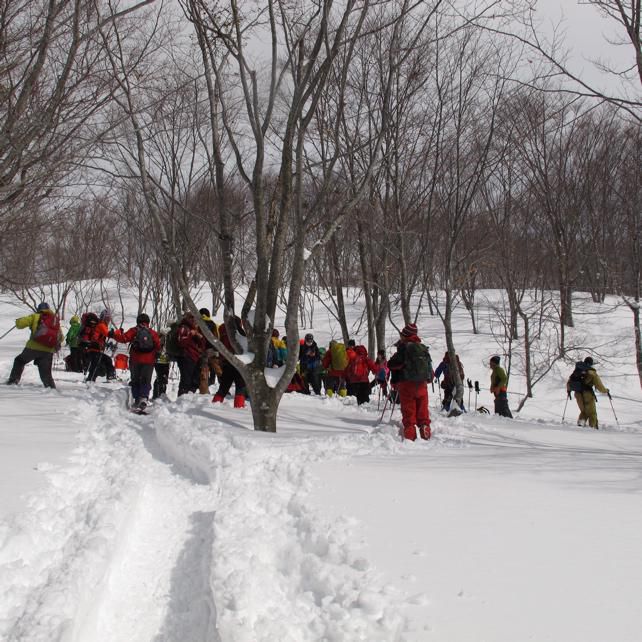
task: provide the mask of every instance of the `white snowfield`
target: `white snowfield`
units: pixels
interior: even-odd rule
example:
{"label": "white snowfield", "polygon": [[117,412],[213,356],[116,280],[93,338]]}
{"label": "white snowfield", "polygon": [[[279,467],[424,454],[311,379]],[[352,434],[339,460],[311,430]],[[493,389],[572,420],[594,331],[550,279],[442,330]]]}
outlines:
{"label": "white snowfield", "polygon": [[[398,437],[399,413],[378,424],[377,398],[358,409],[354,400],[286,394],[280,409],[278,434],[253,433],[250,409],[233,409],[231,400],[213,405],[210,396],[187,395],[176,401],[156,401],[149,416],[136,416],[126,410],[127,384],[83,384],[80,375],[55,370],[58,391],[43,390],[33,366],[28,366],[20,386],[0,386],[0,640],[10,642],[226,642],[389,641],[482,642],[639,642],[642,638],[642,394],[631,385],[614,398],[617,424],[605,397],[599,397],[600,431],[575,426],[576,407],[569,401],[565,424],[560,423],[565,397],[551,384],[513,421],[472,412],[451,420],[439,414],[431,394],[434,437],[428,442],[402,443]],[[4,380],[26,337],[16,332],[0,345],[0,375]],[[471,347],[469,373],[486,385],[487,373],[474,364]],[[618,380],[599,370],[607,385]],[[479,402],[493,407],[487,392]],[[632,380],[630,349],[627,376]]]}

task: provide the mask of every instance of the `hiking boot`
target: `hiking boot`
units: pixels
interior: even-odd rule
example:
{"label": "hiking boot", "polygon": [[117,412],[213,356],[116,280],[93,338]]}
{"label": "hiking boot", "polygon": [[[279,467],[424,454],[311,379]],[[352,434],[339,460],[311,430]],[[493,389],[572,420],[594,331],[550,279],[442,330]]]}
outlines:
{"label": "hiking boot", "polygon": [[408,427],[404,427],[403,431],[403,435],[404,439],[408,440],[415,441],[417,436],[416,428],[415,426],[412,426]]}
{"label": "hiking boot", "polygon": [[223,403],[224,399],[225,398],[221,395],[217,394],[216,393],[212,399],[212,403]]}
{"label": "hiking boot", "polygon": [[431,430],[430,426],[419,426],[419,432],[421,439],[425,440],[429,440],[431,437]]}
{"label": "hiking boot", "polygon": [[234,398],[234,408],[244,408],[245,406],[245,395],[241,394],[237,394]]}

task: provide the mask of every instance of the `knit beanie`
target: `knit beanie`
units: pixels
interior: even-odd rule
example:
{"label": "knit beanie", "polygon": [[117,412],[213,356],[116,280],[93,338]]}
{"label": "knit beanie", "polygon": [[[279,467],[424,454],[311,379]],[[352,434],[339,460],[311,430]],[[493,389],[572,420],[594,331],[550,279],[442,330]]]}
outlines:
{"label": "knit beanie", "polygon": [[496,364],[499,365],[500,361],[500,357],[496,355],[490,358],[490,363]]}
{"label": "knit beanie", "polygon": [[405,337],[409,337],[416,336],[417,334],[417,325],[413,323],[410,323],[405,326],[401,331],[401,335]]}

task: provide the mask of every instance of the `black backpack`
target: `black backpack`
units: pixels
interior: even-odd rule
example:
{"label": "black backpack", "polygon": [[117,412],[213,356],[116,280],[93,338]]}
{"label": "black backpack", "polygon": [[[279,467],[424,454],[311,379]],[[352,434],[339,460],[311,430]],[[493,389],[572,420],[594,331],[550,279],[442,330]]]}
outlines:
{"label": "black backpack", "polygon": [[165,351],[168,359],[175,360],[182,355],[182,351],[178,342],[178,331],[180,324],[179,320],[170,324],[170,329],[165,338]]}
{"label": "black backpack", "polygon": [[150,329],[144,325],[138,325],[137,328],[136,334],[131,343],[131,349],[141,353],[152,352],[155,348],[153,336]]}
{"label": "black backpack", "polygon": [[428,348],[424,344],[418,343],[410,342],[405,345],[405,349],[403,373],[403,379],[406,381],[423,382],[427,381],[431,378],[432,368],[432,362]]}
{"label": "black backpack", "polygon": [[590,368],[590,366],[581,361],[575,363],[575,368],[568,380],[569,388],[570,392],[582,392],[591,390],[591,386],[586,384],[586,376]]}

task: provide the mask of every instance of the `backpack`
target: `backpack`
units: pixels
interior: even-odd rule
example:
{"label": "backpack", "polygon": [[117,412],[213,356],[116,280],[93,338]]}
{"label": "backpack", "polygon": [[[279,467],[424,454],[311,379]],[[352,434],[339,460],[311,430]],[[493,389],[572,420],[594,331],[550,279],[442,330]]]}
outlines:
{"label": "backpack", "polygon": [[165,338],[165,351],[168,359],[175,360],[182,355],[182,351],[178,342],[178,331],[180,322],[176,321],[170,324],[170,329]]}
{"label": "backpack", "polygon": [[568,380],[569,390],[573,392],[582,392],[591,390],[591,386],[586,384],[586,376],[590,368],[591,367],[581,361],[575,363],[575,368]]}
{"label": "backpack", "polygon": [[349,379],[355,381],[368,379],[369,371],[367,357],[358,354],[349,364],[346,371],[346,374]]}
{"label": "backpack", "polygon": [[428,349],[424,344],[411,342],[405,345],[405,352],[403,372],[403,379],[407,381],[422,382],[427,381],[431,378],[432,370],[432,362]]}
{"label": "backpack", "polygon": [[345,370],[348,365],[349,360],[347,354],[345,344],[336,342],[330,347],[331,353],[331,362],[332,370],[339,371]]}
{"label": "backpack", "polygon": [[60,330],[60,323],[58,314],[40,313],[38,324],[32,337],[34,341],[48,348],[55,348],[58,344],[58,337]]}
{"label": "backpack", "polygon": [[93,340],[94,330],[99,321],[98,316],[92,312],[82,314],[80,328],[78,334],[78,346],[84,348],[89,347]]}
{"label": "backpack", "polygon": [[137,328],[136,334],[131,343],[131,349],[137,352],[143,353],[152,352],[155,348],[153,336],[151,331],[146,325],[138,325]]}

